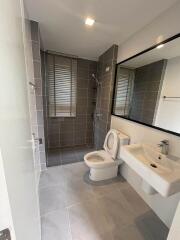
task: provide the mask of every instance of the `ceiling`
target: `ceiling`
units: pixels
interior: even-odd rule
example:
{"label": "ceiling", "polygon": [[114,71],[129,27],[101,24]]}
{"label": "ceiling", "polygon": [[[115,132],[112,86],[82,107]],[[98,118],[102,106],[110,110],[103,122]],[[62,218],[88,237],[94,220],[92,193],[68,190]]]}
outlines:
{"label": "ceiling", "polygon": [[180,57],[180,37],[177,38],[163,45],[165,46],[159,49],[156,48],[143,54],[132,59],[127,61],[127,62],[122,63],[122,66],[129,68],[135,69],[146,65],[151,63],[159,61],[163,59],[170,59]]}
{"label": "ceiling", "polygon": [[[24,0],[27,11],[30,19],[39,22],[42,41],[44,46],[44,49],[76,55],[80,57],[91,59],[96,59],[108,48],[113,44],[119,44],[123,42],[132,35],[151,22],[155,18],[174,4],[178,0],[150,0],[152,1],[144,0],[35,0]],[[90,17],[95,18],[96,22],[93,27],[87,27],[84,23],[85,17]]]}

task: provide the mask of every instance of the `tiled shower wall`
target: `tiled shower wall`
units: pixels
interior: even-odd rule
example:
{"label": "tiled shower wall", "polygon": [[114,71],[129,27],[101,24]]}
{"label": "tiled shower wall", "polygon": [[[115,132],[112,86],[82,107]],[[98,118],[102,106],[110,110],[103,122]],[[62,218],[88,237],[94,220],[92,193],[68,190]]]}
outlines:
{"label": "tiled shower wall", "polygon": [[42,81],[41,68],[40,47],[40,38],[39,27],[38,23],[34,21],[30,21],[31,33],[32,54],[33,59],[34,73],[34,77],[33,82],[35,85],[35,99],[34,108],[36,112],[36,119],[32,120],[36,126],[36,130],[34,131],[35,135],[35,138],[38,139],[38,138],[42,139],[42,144],[39,144],[38,140],[37,142],[36,140],[36,154],[39,155],[40,163],[41,170],[44,170],[46,167],[46,159],[45,146],[44,129],[43,108],[43,100]]}
{"label": "tiled shower wall", "polygon": [[106,134],[108,131],[110,127],[111,111],[112,100],[114,81],[115,68],[117,61],[117,56],[118,46],[114,45],[110,48],[103,54],[99,57],[98,68],[98,78],[100,82],[100,85],[98,86],[97,97],[97,101],[95,119],[95,130],[94,141],[96,149],[98,149],[102,148]]}
{"label": "tiled shower wall", "polygon": [[[78,57],[77,62],[77,96],[76,117],[68,117],[64,118],[62,117],[52,118],[48,117],[47,96],[44,98],[45,124],[45,130],[47,142],[47,148],[59,148],[79,146],[93,146],[93,114],[95,109],[96,91],[96,84],[92,77],[92,73],[97,74],[97,62],[84,59],[79,59]],[[46,95],[46,89],[44,89],[44,95]]]}

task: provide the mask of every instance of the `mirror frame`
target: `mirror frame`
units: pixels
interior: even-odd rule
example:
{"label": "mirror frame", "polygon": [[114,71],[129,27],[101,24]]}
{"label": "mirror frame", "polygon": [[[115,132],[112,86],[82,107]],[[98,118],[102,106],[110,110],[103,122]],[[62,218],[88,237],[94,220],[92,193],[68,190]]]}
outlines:
{"label": "mirror frame", "polygon": [[155,129],[171,134],[175,135],[180,137],[180,133],[175,132],[158,127],[149,124],[143,123],[143,122],[131,119],[113,113],[114,102],[115,98],[113,97],[115,97],[116,83],[117,69],[119,65],[132,59],[139,56],[156,48],[158,45],[167,43],[180,37],[180,33],[176,34],[171,37],[158,43],[130,57],[116,64],[114,80],[113,93],[112,100],[111,115],[127,120],[133,122],[149,127]]}

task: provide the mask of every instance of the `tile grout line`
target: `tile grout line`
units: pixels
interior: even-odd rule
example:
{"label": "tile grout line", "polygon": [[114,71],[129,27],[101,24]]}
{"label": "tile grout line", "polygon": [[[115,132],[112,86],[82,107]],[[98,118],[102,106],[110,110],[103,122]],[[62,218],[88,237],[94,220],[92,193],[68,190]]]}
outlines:
{"label": "tile grout line", "polygon": [[[69,209],[76,206],[80,205],[85,201],[80,201],[76,202],[72,204],[68,205],[70,206],[59,207],[45,213],[39,216],[42,218],[47,216],[61,209]],[[106,195],[102,195],[104,194],[98,196],[97,197],[95,193],[95,196],[94,193],[93,192],[94,197],[95,197],[94,200],[99,200],[106,197]],[[91,202],[92,200],[92,198],[88,198],[87,200],[86,198],[86,202]],[[51,187],[46,187],[49,188]]]}
{"label": "tile grout line", "polygon": [[67,212],[68,222],[68,228],[70,236],[70,239],[72,240],[73,239],[72,236],[72,231],[71,227],[70,218],[69,210],[70,209],[66,208]]}

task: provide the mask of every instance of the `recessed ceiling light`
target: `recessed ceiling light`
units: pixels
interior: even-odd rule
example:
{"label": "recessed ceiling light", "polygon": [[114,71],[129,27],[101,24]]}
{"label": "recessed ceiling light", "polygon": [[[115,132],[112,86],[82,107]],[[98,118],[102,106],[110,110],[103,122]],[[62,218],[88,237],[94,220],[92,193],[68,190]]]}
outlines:
{"label": "recessed ceiling light", "polygon": [[91,18],[87,18],[86,17],[85,24],[89,26],[93,26],[95,22],[95,20]]}
{"label": "recessed ceiling light", "polygon": [[165,44],[161,44],[159,45],[155,48],[159,49],[165,46],[163,45]]}

